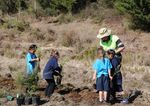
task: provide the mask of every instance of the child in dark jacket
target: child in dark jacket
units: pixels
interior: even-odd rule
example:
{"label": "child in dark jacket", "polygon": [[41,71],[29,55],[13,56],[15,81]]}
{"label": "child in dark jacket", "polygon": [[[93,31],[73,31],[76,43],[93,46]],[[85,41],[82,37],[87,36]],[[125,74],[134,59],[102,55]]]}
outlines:
{"label": "child in dark jacket", "polygon": [[118,92],[122,94],[123,94],[122,81],[122,75],[120,69],[121,66],[119,61],[117,57],[115,57],[115,51],[113,50],[108,50],[107,53],[109,58],[112,65],[111,74],[112,77],[113,75],[111,90],[111,94],[115,100],[116,98],[116,92]]}
{"label": "child in dark jacket", "polygon": [[55,85],[54,75],[59,76],[61,77],[60,72],[61,72],[61,68],[58,64],[59,52],[55,50],[53,50],[52,49],[51,54],[49,61],[47,63],[43,72],[43,79],[45,79],[46,80],[48,84],[45,90],[45,96],[50,97],[54,91],[56,84]]}

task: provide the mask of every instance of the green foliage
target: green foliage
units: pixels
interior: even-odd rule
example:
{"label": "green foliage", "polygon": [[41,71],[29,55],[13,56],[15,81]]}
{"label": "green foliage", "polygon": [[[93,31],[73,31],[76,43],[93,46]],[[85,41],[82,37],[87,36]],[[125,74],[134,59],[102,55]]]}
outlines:
{"label": "green foliage", "polygon": [[97,1],[100,7],[101,6],[108,8],[113,8],[114,4],[115,3],[113,2],[117,0],[98,0]]}
{"label": "green foliage", "polygon": [[0,88],[0,98],[4,98],[6,96],[6,92],[5,89]]}
{"label": "green foliage", "polygon": [[14,13],[18,10],[17,9],[16,0],[0,0],[0,8],[2,11],[3,12],[11,13],[9,12]]}
{"label": "green foliage", "polygon": [[116,0],[115,5],[115,6],[120,12],[129,14],[131,16],[130,20],[131,18],[132,26],[133,28],[137,28],[139,29],[146,30],[150,31],[150,0]]}
{"label": "green foliage", "polygon": [[60,13],[60,12],[64,13],[71,12],[72,11],[73,3],[75,3],[75,0],[38,0],[38,1],[41,6],[46,12],[48,15],[56,15]]}
{"label": "green foliage", "polygon": [[25,0],[0,0],[0,10],[4,13],[14,13],[18,12],[19,8],[20,9],[22,10],[27,8],[27,4],[26,4]]}
{"label": "green foliage", "polygon": [[19,31],[25,31],[25,29],[29,28],[29,23],[25,22],[24,20],[10,19],[8,20],[6,20],[6,21],[3,25],[4,28],[9,28],[7,29],[13,28],[18,30]]}
{"label": "green foliage", "polygon": [[37,87],[38,79],[37,72],[33,73],[33,74],[26,77],[25,77],[23,73],[18,73],[17,80],[16,78],[16,83],[19,89],[21,90],[23,88],[27,88],[27,92],[35,92],[37,90],[38,86]]}
{"label": "green foliage", "polygon": [[37,88],[38,78],[36,73],[31,74],[33,75],[28,76],[24,83],[25,86],[27,87],[29,92],[32,92],[30,91],[35,92],[36,91],[38,87]]}
{"label": "green foliage", "polygon": [[87,59],[85,60],[89,59],[94,60],[96,56],[96,53],[97,47],[93,47],[89,48],[83,51],[78,55],[74,58],[81,60],[84,59]]}

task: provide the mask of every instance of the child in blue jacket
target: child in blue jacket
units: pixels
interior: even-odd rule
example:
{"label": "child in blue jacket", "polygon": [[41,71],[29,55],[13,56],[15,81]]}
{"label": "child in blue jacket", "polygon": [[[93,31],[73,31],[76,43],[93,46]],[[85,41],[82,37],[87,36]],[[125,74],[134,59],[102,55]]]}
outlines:
{"label": "child in blue jacket", "polygon": [[108,56],[112,65],[111,74],[113,76],[111,90],[111,94],[115,100],[116,98],[116,92],[118,92],[122,94],[123,94],[122,81],[122,74],[120,70],[120,68],[121,66],[119,61],[117,57],[115,57],[115,51],[113,50],[108,50],[107,53]]}
{"label": "child in blue jacket", "polygon": [[93,76],[93,80],[96,80],[96,89],[99,93],[99,102],[102,103],[102,102],[106,103],[107,101],[107,93],[109,90],[109,79],[112,79],[111,74],[111,70],[112,66],[109,59],[108,58],[104,58],[104,54],[102,48],[100,48],[102,47],[98,48],[97,53],[97,58],[93,65],[93,69],[95,70]]}

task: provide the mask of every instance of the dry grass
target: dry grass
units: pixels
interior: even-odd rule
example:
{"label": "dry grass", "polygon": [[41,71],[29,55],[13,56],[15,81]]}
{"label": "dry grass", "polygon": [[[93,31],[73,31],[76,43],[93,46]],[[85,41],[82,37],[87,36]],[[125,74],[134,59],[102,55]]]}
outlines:
{"label": "dry grass", "polygon": [[144,74],[142,78],[144,82],[148,83],[149,85],[150,83],[150,74],[146,73],[148,74]]}
{"label": "dry grass", "polygon": [[61,41],[60,41],[63,46],[67,47],[71,47],[75,46],[75,44],[81,40],[79,38],[74,31],[68,31],[70,32],[65,32],[63,33],[63,37],[61,39]]}
{"label": "dry grass", "polygon": [[8,67],[11,73],[13,72],[17,72],[19,67],[18,68],[17,63],[12,64],[8,65]]}
{"label": "dry grass", "polygon": [[28,23],[24,20],[19,20],[16,18],[9,18],[5,20],[5,22],[1,27],[8,29],[15,29],[22,32],[30,28],[29,23]]}
{"label": "dry grass", "polygon": [[[54,23],[47,23],[47,20],[43,20],[40,22],[36,22],[33,18],[34,22],[30,21],[32,25],[32,27],[30,30],[22,32],[10,29],[9,30],[6,36],[2,34],[4,36],[0,36],[1,41],[0,44],[0,53],[2,57],[6,57],[7,61],[11,61],[9,65],[5,65],[9,63],[1,61],[1,66],[8,66],[3,72],[11,70],[13,74],[17,75],[15,69],[16,71],[18,67],[21,71],[25,71],[25,55],[27,50],[27,46],[34,42],[35,43],[40,46],[46,47],[50,47],[47,51],[41,50],[37,51],[37,53],[41,58],[41,69],[43,69],[48,59],[51,47],[58,48],[61,48],[60,53],[64,56],[61,58],[66,58],[64,66],[64,75],[63,82],[69,82],[78,86],[81,86],[81,84],[89,85],[94,82],[91,81],[92,73],[91,63],[95,57],[95,52],[97,47],[99,43],[95,40],[98,29],[104,25],[110,27],[115,33],[120,34],[119,37],[125,42],[126,48],[123,54],[122,71],[124,79],[124,84],[127,89],[134,88],[139,88],[144,91],[146,89],[149,91],[146,85],[142,85],[144,81],[148,85],[150,81],[149,76],[149,57],[148,53],[150,48],[146,48],[149,43],[147,36],[149,33],[141,36],[141,34],[139,35],[132,30],[132,34],[127,28],[126,32],[123,25],[122,27],[122,18],[115,17],[115,18],[111,17],[107,17],[107,20],[104,21],[105,24],[99,25],[92,23],[88,19],[87,21],[73,22],[66,24],[60,23],[62,24]],[[22,44],[18,47],[22,49],[20,53],[22,58],[18,58],[18,55],[17,48],[19,44]],[[95,10],[91,10],[91,12],[87,15],[89,15]],[[145,47],[146,49],[146,53],[143,53]],[[76,58],[69,58],[73,55]],[[18,61],[18,59],[21,60],[16,63],[13,61]],[[19,43],[15,43],[18,39]],[[66,49],[62,49],[64,45]],[[37,23],[34,26],[33,23]],[[5,40],[8,43],[4,43]],[[88,74],[84,74],[85,71]],[[6,31],[9,29],[5,29]],[[2,67],[3,71],[4,67]],[[56,45],[57,42],[57,47]]]}
{"label": "dry grass", "polygon": [[[6,41],[7,42],[2,42],[1,45],[1,50],[0,48],[1,54],[0,52],[1,56],[4,56],[10,58],[24,58],[26,53],[25,47],[21,47],[23,46],[21,45],[18,43],[17,43]],[[11,39],[13,39],[12,37]]]}
{"label": "dry grass", "polygon": [[74,20],[74,16],[73,15],[68,13],[69,14],[63,14],[58,17],[58,21],[61,25],[63,23],[68,23],[73,21]]}
{"label": "dry grass", "polygon": [[27,40],[31,42],[54,42],[56,40],[57,36],[54,30],[50,29],[49,28],[47,32],[44,32],[42,31],[38,28],[34,29],[30,30],[32,31],[27,35]]}
{"label": "dry grass", "polygon": [[2,98],[6,96],[6,93],[5,89],[1,89],[0,87],[0,98]]}

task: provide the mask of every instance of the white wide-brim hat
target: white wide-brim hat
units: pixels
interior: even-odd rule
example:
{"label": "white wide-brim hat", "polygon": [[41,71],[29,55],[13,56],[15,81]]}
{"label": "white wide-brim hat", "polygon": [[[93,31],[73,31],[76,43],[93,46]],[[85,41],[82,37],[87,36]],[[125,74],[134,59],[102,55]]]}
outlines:
{"label": "white wide-brim hat", "polygon": [[97,34],[97,38],[101,39],[110,35],[111,34],[111,30],[110,30],[106,28],[101,28],[99,31],[98,36]]}

